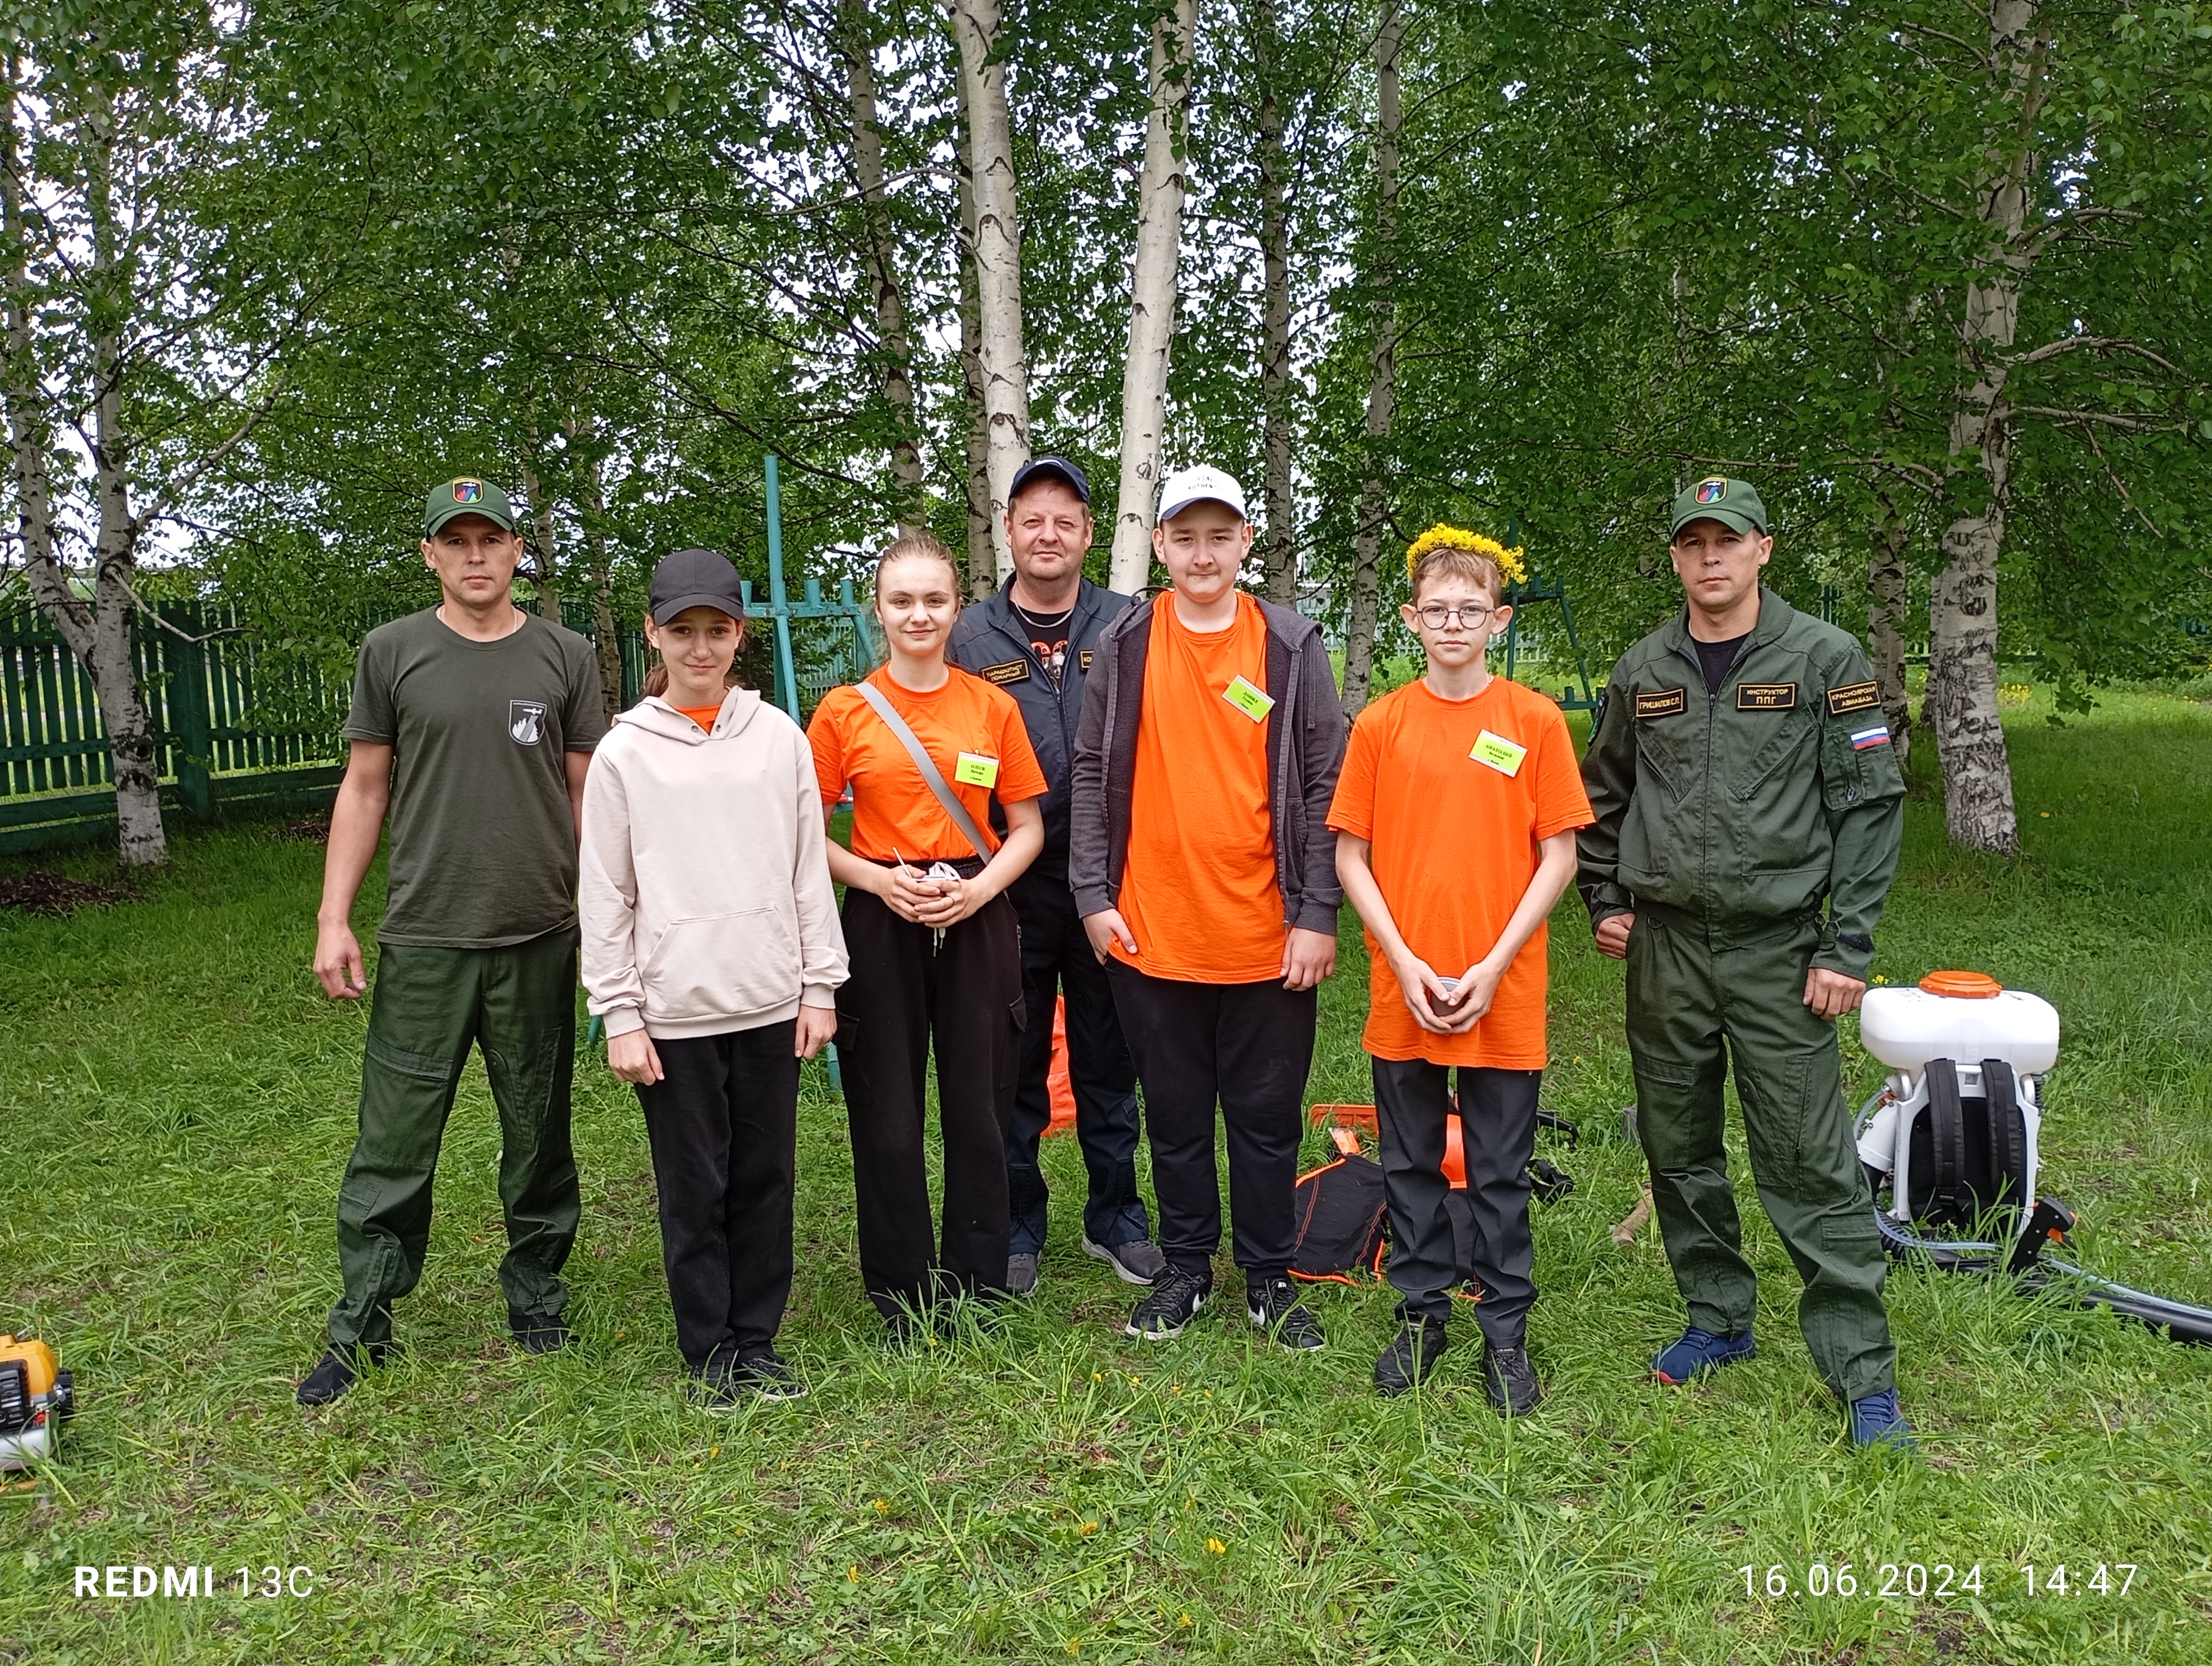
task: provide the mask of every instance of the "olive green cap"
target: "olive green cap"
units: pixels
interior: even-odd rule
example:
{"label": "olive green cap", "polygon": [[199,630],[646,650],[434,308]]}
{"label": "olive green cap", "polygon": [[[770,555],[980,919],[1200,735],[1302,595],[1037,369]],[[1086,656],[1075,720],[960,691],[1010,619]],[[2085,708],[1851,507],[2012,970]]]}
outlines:
{"label": "olive green cap", "polygon": [[1740,532],[1764,534],[1768,529],[1768,515],[1755,488],[1747,482],[1725,477],[1708,477],[1678,493],[1673,506],[1670,538],[1692,520],[1712,519]]}
{"label": "olive green cap", "polygon": [[465,513],[482,515],[512,534],[517,528],[508,496],[496,484],[472,477],[460,477],[438,485],[430,491],[426,502],[424,535],[432,538],[448,521]]}

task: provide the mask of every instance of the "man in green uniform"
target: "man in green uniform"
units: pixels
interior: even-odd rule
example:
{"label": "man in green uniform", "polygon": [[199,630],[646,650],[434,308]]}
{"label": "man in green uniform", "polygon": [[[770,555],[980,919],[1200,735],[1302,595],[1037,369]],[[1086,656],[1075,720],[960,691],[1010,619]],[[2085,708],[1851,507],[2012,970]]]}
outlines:
{"label": "man in green uniform", "polygon": [[353,1387],[362,1362],[380,1360],[392,1336],[392,1303],[416,1287],[428,1242],[433,1180],[442,1133],[471,1046],[481,1047],[501,1124],[501,1191],[509,1247],[500,1270],[513,1339],[530,1353],[550,1352],[569,1341],[562,1271],[579,1226],[580,1193],[569,1132],[577,969],[578,817],[589,755],[605,732],[597,662],[586,639],[514,605],[511,587],[522,548],[510,502],[495,484],[463,477],[433,489],[427,502],[422,557],[441,584],[441,605],[371,630],[362,646],[349,720],[349,764],[332,812],[313,970],[332,999],[359,999],[368,984],[350,912],[391,812],[387,897],[363,1067],[358,1139],[338,1194],[338,1251],[344,1292],[328,1320],[329,1348],[297,1390],[301,1404],[326,1404]]}
{"label": "man in green uniform", "polygon": [[1674,502],[1672,556],[1687,606],[1620,658],[1600,704],[1583,774],[1596,821],[1580,834],[1580,885],[1601,952],[1627,961],[1627,1030],[1656,1210],[1688,1315],[1689,1329],[1651,1361],[1656,1377],[1675,1385],[1752,1354],[1755,1294],[1723,1151],[1723,1074],[1732,1060],[1759,1198],[1804,1280],[1800,1328],[1822,1377],[1848,1406],[1856,1444],[1911,1445],[1894,1389],[1894,1353],[1883,1302],[1884,1257],[1842,1090],[1834,1019],[1859,1005],[1901,838],[1903,783],[1868,660],[1847,633],[1798,612],[1758,581],[1774,547],[1759,496],[1745,482],[1714,477],[1685,489]]}

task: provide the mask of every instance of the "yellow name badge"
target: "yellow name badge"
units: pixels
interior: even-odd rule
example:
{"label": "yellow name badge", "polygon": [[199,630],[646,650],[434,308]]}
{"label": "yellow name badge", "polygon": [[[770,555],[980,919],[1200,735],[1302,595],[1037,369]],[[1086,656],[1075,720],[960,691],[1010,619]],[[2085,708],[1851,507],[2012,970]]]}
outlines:
{"label": "yellow name badge", "polygon": [[1257,722],[1266,719],[1275,702],[1273,698],[1242,675],[1233,678],[1224,692],[1224,699],[1252,721]]}
{"label": "yellow name badge", "polygon": [[1516,775],[1527,754],[1527,748],[1509,740],[1486,729],[1480,733],[1470,755],[1473,759],[1494,769],[1509,777]]}
{"label": "yellow name badge", "polygon": [[960,784],[987,787],[994,787],[998,777],[1000,764],[998,758],[964,751],[957,755],[954,779]]}

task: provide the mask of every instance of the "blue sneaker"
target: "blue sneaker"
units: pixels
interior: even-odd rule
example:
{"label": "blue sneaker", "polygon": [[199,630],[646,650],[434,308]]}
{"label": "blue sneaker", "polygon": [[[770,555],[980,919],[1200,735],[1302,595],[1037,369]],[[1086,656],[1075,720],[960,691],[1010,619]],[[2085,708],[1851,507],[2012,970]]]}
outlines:
{"label": "blue sneaker", "polygon": [[1652,1357],[1651,1371],[1662,1382],[1678,1387],[1722,1366],[1755,1356],[1755,1347],[1751,1332],[1719,1335],[1692,1325],[1678,1340]]}
{"label": "blue sneaker", "polygon": [[1885,1447],[1903,1451],[1916,1450],[1911,1427],[1901,1410],[1894,1388],[1858,1398],[1850,1404],[1850,1435],[1855,1448]]}

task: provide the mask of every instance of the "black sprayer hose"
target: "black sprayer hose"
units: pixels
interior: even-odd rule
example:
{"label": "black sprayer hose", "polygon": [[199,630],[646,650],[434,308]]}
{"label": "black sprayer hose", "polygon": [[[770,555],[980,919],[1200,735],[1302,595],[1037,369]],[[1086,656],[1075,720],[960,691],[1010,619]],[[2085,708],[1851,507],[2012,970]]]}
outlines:
{"label": "black sprayer hose", "polygon": [[[2039,1256],[2021,1275],[2024,1287],[2050,1292],[2086,1309],[2105,1307],[2124,1318],[2166,1332],[2175,1341],[2212,1347],[2212,1309],[2181,1302],[2108,1280],[2057,1257]],[[1910,1231],[1877,1207],[1874,1214],[1885,1245],[1893,1254],[1920,1258],[1942,1271],[1988,1274],[2001,1271],[2008,1262],[2008,1247],[1990,1241],[1929,1238]],[[1883,1096],[1878,1092],[1862,1107],[1856,1129],[1862,1134]]]}

